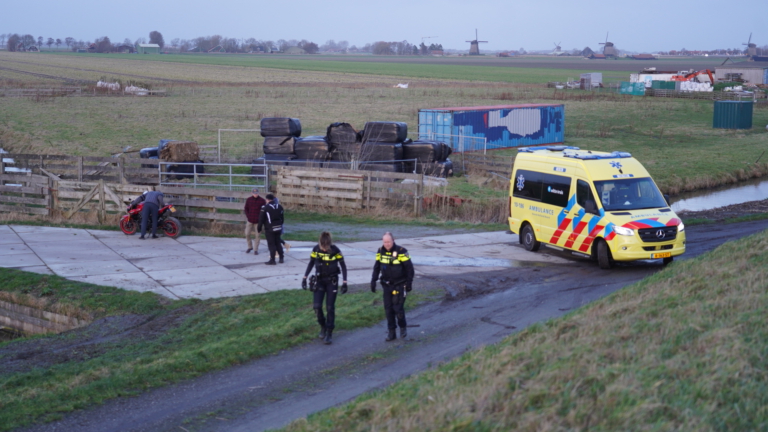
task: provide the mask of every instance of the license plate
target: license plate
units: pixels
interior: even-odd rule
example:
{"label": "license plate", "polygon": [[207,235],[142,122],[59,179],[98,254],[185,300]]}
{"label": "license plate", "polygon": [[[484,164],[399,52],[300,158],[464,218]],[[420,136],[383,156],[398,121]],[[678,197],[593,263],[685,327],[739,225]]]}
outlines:
{"label": "license plate", "polygon": [[176,210],[175,207],[170,207],[170,211],[173,212],[177,211]]}
{"label": "license plate", "polygon": [[660,253],[651,254],[651,259],[658,258],[666,258],[671,257],[671,252],[664,252]]}

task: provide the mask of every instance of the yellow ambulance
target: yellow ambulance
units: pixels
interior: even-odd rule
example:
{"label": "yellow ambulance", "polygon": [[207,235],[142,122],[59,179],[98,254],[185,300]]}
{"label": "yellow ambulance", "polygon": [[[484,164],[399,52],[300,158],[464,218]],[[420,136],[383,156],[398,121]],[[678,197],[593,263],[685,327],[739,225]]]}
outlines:
{"label": "yellow ambulance", "polygon": [[519,235],[520,242],[528,251],[537,251],[542,243],[549,247],[589,257],[598,262],[601,268],[608,269],[617,261],[661,259],[665,265],[685,252],[685,226],[669,206],[667,197],[663,196],[645,168],[630,153],[589,151],[567,146],[547,146],[534,148],[520,148],[515,160],[510,186],[510,214],[508,220],[511,231]]}

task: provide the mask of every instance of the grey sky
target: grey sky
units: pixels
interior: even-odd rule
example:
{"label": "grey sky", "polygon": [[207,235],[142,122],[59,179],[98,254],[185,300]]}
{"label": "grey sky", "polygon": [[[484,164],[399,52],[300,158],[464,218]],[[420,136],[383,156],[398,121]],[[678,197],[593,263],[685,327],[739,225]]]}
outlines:
{"label": "grey sky", "polygon": [[564,50],[588,47],[599,49],[607,31],[618,49],[641,52],[677,49],[743,48],[750,32],[754,33],[752,41],[760,46],[768,45],[768,30],[765,24],[768,8],[765,0],[742,0],[732,5],[712,0],[689,2],[660,1],[620,2],[589,0],[498,1],[484,0],[394,0],[374,3],[348,0],[298,1],[229,0],[224,2],[194,0],[180,1],[135,0],[120,2],[85,0],[44,0],[35,2],[5,2],[0,13],[0,33],[16,33],[63,39],[68,36],[89,41],[106,35],[114,42],[147,38],[150,31],[156,30],[162,33],[167,44],[174,38],[188,39],[217,34],[227,37],[269,40],[288,39],[306,39],[322,45],[327,40],[345,40],[357,46],[381,40],[420,43],[425,36],[438,36],[424,41],[428,44],[439,43],[445,48],[467,49],[477,27],[480,40],[490,41],[480,49],[496,50],[524,48],[528,50],[553,49],[553,42],[560,42]]}

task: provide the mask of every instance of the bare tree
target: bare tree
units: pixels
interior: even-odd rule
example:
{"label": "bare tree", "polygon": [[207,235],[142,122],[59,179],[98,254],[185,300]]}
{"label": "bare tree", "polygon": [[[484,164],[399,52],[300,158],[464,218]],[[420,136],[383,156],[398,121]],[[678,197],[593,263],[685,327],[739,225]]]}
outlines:
{"label": "bare tree", "polygon": [[70,37],[66,37],[64,41],[67,47],[69,48],[73,47],[74,42],[75,42],[74,38]]}
{"label": "bare tree", "polygon": [[23,36],[22,35],[21,40],[22,48],[25,50],[35,45],[36,44],[34,36],[31,35],[31,34],[27,34]]}
{"label": "bare tree", "polygon": [[55,40],[53,38],[49,37],[46,42],[46,44],[50,51],[51,46],[55,43]]}
{"label": "bare tree", "polygon": [[62,40],[59,38],[58,37],[55,41],[55,43],[57,47],[57,49],[59,48],[62,43]]}
{"label": "bare tree", "polygon": [[44,42],[44,38],[41,36],[40,35],[37,39],[37,44],[38,48],[42,47],[42,46]]}
{"label": "bare tree", "polygon": [[7,34],[0,34],[0,45],[5,45],[6,40],[9,35],[10,37],[10,34],[6,35]]}
{"label": "bare tree", "polygon": [[19,47],[21,43],[22,38],[17,34],[9,34],[7,40],[7,47],[8,51],[15,52]]}

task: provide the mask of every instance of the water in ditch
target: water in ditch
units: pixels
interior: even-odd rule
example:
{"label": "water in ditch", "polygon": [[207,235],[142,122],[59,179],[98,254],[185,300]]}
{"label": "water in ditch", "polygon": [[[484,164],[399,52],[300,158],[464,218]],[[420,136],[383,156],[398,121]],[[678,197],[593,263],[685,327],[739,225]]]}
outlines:
{"label": "water in ditch", "polygon": [[768,180],[762,179],[749,180],[735,185],[726,186],[702,191],[698,191],[681,194],[672,198],[672,210],[676,212],[685,211],[697,211],[710,210],[716,208],[753,201],[757,201],[768,199]]}

